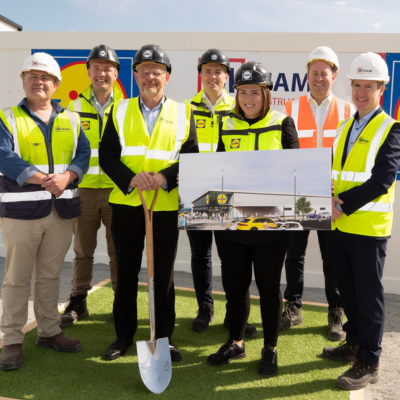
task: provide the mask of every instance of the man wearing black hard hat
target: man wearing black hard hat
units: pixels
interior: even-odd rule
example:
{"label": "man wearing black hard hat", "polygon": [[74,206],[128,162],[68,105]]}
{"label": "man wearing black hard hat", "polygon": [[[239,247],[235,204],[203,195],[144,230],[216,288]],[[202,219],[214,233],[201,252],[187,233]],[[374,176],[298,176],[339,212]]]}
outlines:
{"label": "man wearing black hard hat", "polygon": [[107,249],[109,257],[110,275],[113,289],[115,292],[117,277],[117,270],[115,252],[111,231],[112,208],[107,201],[114,185],[112,181],[100,168],[98,152],[100,140],[112,105],[124,97],[119,86],[116,82],[120,66],[118,58],[114,50],[103,44],[92,48],[86,63],[91,85],[79,94],[78,98],[70,102],[68,108],[80,114],[82,124],[91,146],[91,156],[89,168],[79,186],[82,203],[82,214],[74,220],[74,247],[75,257],[73,263],[73,273],[71,294],[61,318],[61,328],[73,325],[77,320],[87,317],[89,313],[86,302],[87,293],[91,288],[91,283],[93,272],[94,253],[97,245],[97,232],[103,222],[106,229]]}
{"label": "man wearing black hard hat", "polygon": [[[204,88],[195,96],[185,101],[193,107],[200,152],[215,152],[218,144],[219,125],[223,117],[228,115],[235,106],[235,100],[228,94],[224,88],[231,70],[229,59],[221,49],[212,48],[206,51],[200,58],[197,68]],[[214,318],[214,302],[212,296],[212,231],[187,231],[191,248],[191,267],[196,295],[199,308],[197,315],[192,324],[192,330],[199,332],[205,331]],[[246,328],[246,337],[253,337],[257,335],[256,327],[248,324]],[[218,232],[215,232],[216,245],[218,246]],[[229,321],[226,317],[223,324],[228,325]],[[218,213],[220,209],[210,210]]]}
{"label": "man wearing black hard hat", "polygon": [[172,362],[181,360],[181,354],[171,340],[175,322],[175,300],[173,270],[178,238],[177,220],[178,216],[178,194],[177,181],[179,154],[198,152],[198,147],[193,112],[188,104],[180,104],[165,97],[163,91],[169,80],[171,65],[167,55],[158,45],[145,45],[138,50],[133,63],[134,76],[141,93],[138,97],[117,102],[111,110],[100,146],[100,165],[113,181],[115,185],[109,199],[113,209],[112,226],[112,233],[116,251],[118,274],[113,311],[117,339],[108,348],[105,356],[106,360],[113,360],[123,355],[132,343],[137,329],[137,304],[138,276],[141,266],[145,234],[145,217],[137,188],[142,190],[146,203],[150,204],[154,196],[154,190],[159,189],[158,197],[154,207],[153,228],[154,256],[154,281],[156,325],[156,339],[165,337],[169,339]]}

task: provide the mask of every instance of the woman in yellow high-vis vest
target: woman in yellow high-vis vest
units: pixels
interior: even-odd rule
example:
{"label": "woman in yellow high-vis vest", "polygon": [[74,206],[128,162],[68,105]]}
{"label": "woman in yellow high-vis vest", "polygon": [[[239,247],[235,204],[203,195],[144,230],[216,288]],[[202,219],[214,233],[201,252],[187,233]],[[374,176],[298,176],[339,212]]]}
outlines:
{"label": "woman in yellow high-vis vest", "polygon": [[[280,288],[280,279],[287,246],[287,236],[285,232],[221,232],[221,244],[226,271],[227,296],[229,305],[228,314],[230,321],[230,333],[228,341],[215,353],[210,355],[207,360],[210,365],[217,366],[227,363],[231,360],[245,358],[244,333],[250,309],[249,287],[251,283],[253,264],[256,282],[260,295],[260,302],[264,336],[264,342],[259,373],[262,377],[271,377],[278,373],[276,349],[282,305],[282,298]],[[247,62],[235,73],[236,107],[221,124],[218,151],[245,151],[291,149],[299,148],[298,138],[293,119],[270,109],[272,83],[270,74],[261,63]]]}

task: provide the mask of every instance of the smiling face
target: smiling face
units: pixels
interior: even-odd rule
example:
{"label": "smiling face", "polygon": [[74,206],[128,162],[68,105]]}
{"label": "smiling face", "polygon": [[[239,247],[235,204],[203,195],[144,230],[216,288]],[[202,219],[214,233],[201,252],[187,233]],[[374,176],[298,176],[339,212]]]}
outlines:
{"label": "smiling face", "polygon": [[88,75],[91,81],[93,90],[95,95],[98,93],[104,95],[109,95],[113,89],[113,85],[115,81],[118,77],[118,71],[114,63],[104,60],[95,60],[90,63],[88,71]]}
{"label": "smiling face", "polygon": [[162,97],[163,91],[164,86],[168,84],[170,74],[169,74],[164,66],[160,64],[152,63],[142,63],[134,74],[136,82],[140,90],[142,98],[148,97],[153,98]]}
{"label": "smiling face", "polygon": [[23,83],[23,89],[25,92],[27,99],[33,103],[37,102],[50,101],[55,91],[59,84],[55,82],[57,80],[53,76],[45,72],[37,70],[32,70],[25,73],[22,81]]}
{"label": "smiling face", "polygon": [[263,103],[262,88],[258,85],[243,85],[238,88],[238,94],[237,98],[240,106],[244,114],[245,118],[252,119],[259,117],[261,113],[263,107]]}
{"label": "smiling face", "polygon": [[352,100],[358,111],[360,119],[375,109],[379,105],[381,96],[382,96],[385,89],[385,86],[376,81],[366,80],[353,80],[351,84],[352,86]]}
{"label": "smiling face", "polygon": [[333,73],[332,68],[329,64],[324,61],[319,60],[312,63],[309,67],[307,75],[307,81],[309,85],[311,97],[318,103],[316,104],[321,104],[323,100],[329,96],[331,92],[332,86],[337,75]]}
{"label": "smiling face", "polygon": [[204,89],[205,93],[211,97],[217,96],[219,97],[222,95],[225,83],[228,81],[229,75],[224,67],[218,64],[212,63],[208,63],[202,66],[200,75]]}

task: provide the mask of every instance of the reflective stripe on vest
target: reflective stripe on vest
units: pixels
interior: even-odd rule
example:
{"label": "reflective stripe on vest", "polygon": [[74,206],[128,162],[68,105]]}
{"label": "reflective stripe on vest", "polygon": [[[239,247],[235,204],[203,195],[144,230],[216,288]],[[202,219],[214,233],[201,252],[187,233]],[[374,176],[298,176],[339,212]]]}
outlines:
{"label": "reflective stripe on vest", "polygon": [[245,120],[233,113],[230,114],[229,118],[225,119],[223,123],[221,132],[222,140],[225,146],[225,151],[240,151],[261,150],[282,149],[282,144],[281,140],[282,134],[282,122],[286,117],[284,114],[270,110],[267,114],[265,118],[250,126]]}
{"label": "reflective stripe on vest", "polygon": [[[293,118],[298,133],[300,148],[316,148],[318,143],[317,134],[317,127],[307,95],[304,95],[297,99],[287,101],[285,105],[287,114]],[[345,118],[349,118],[351,108],[350,103],[336,97],[337,96],[332,96],[331,104],[323,126],[322,140],[323,140],[322,147],[332,147],[334,139],[336,135],[336,129],[340,121],[341,121]]]}
{"label": "reflective stripe on vest", "polygon": [[[384,142],[391,128],[395,121],[383,112],[373,118],[367,125],[361,133],[359,137],[347,156],[343,170],[341,166],[344,152],[347,152],[346,143],[354,118],[347,119],[339,126],[333,149],[334,161],[333,159],[332,177],[335,186],[334,193],[336,197],[341,193],[349,190],[362,184],[371,178],[376,156],[381,146]],[[394,182],[386,194],[365,205],[349,216],[344,214],[332,225],[342,231],[355,234],[377,237],[386,237],[390,235],[393,221],[394,189]]]}
{"label": "reflective stripe on vest", "polygon": [[[83,128],[88,139],[92,150],[89,167],[83,177],[83,181],[78,186],[84,188],[112,188],[114,185],[112,181],[102,170],[99,165],[99,156],[98,151],[100,140],[106,124],[109,111],[114,103],[110,104],[105,111],[104,116],[104,121],[101,121],[101,118],[91,101],[92,91],[92,84],[79,95],[79,98],[69,103],[69,109],[80,114]],[[113,91],[114,101],[118,101],[124,97],[115,83],[114,82]]]}
{"label": "reflective stripe on vest", "polygon": [[[0,193],[0,201],[4,203],[9,202],[37,201],[46,200],[52,200],[52,194],[48,191],[43,191],[26,192],[14,193]],[[65,190],[57,199],[71,199],[79,196],[79,189],[73,189],[69,190]]]}
{"label": "reflective stripe on vest", "polygon": [[201,153],[206,152],[216,152],[218,146],[219,134],[219,124],[229,113],[235,106],[235,100],[224,90],[222,95],[223,97],[222,101],[216,106],[213,114],[208,107],[203,101],[204,93],[204,88],[197,95],[190,99],[185,100],[185,104],[191,104],[194,111],[194,116],[198,141],[199,150]]}
{"label": "reflective stripe on vest", "polygon": [[[149,136],[139,105],[139,97],[127,100],[122,100],[115,104],[112,117],[119,136],[121,148],[121,161],[136,174],[144,171],[157,173],[178,161],[181,147],[189,135],[191,107],[186,104],[179,104],[167,98],[163,105],[152,133]],[[178,187],[169,192],[162,189],[160,189],[154,211],[173,211],[178,209]],[[117,204],[124,204],[132,206],[140,206],[141,202],[136,190],[127,195],[121,192],[115,185],[108,201]],[[152,202],[153,191],[143,192],[146,202]]]}

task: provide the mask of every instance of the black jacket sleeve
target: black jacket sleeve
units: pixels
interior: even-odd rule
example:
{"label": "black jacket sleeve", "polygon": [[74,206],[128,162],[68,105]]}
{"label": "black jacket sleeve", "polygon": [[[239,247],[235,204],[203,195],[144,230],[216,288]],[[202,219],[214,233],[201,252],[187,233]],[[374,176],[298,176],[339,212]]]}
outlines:
{"label": "black jacket sleeve", "polygon": [[297,133],[294,121],[291,117],[286,117],[282,122],[282,138],[281,140],[283,149],[300,149],[298,137],[298,133]]}
{"label": "black jacket sleeve", "polygon": [[339,194],[339,198],[345,202],[340,206],[346,215],[350,215],[366,204],[372,201],[382,195],[388,193],[388,190],[396,179],[400,160],[400,123],[395,123],[392,127],[385,141],[380,148],[377,154],[372,172],[371,178],[359,186]]}
{"label": "black jacket sleeve", "polygon": [[110,116],[107,121],[106,125],[99,148],[99,160],[100,166],[104,171],[125,195],[127,194],[130,182],[135,175],[133,171],[120,161],[121,155],[121,147],[117,131],[116,130],[113,119],[111,116],[113,111],[113,106],[110,111]]}

